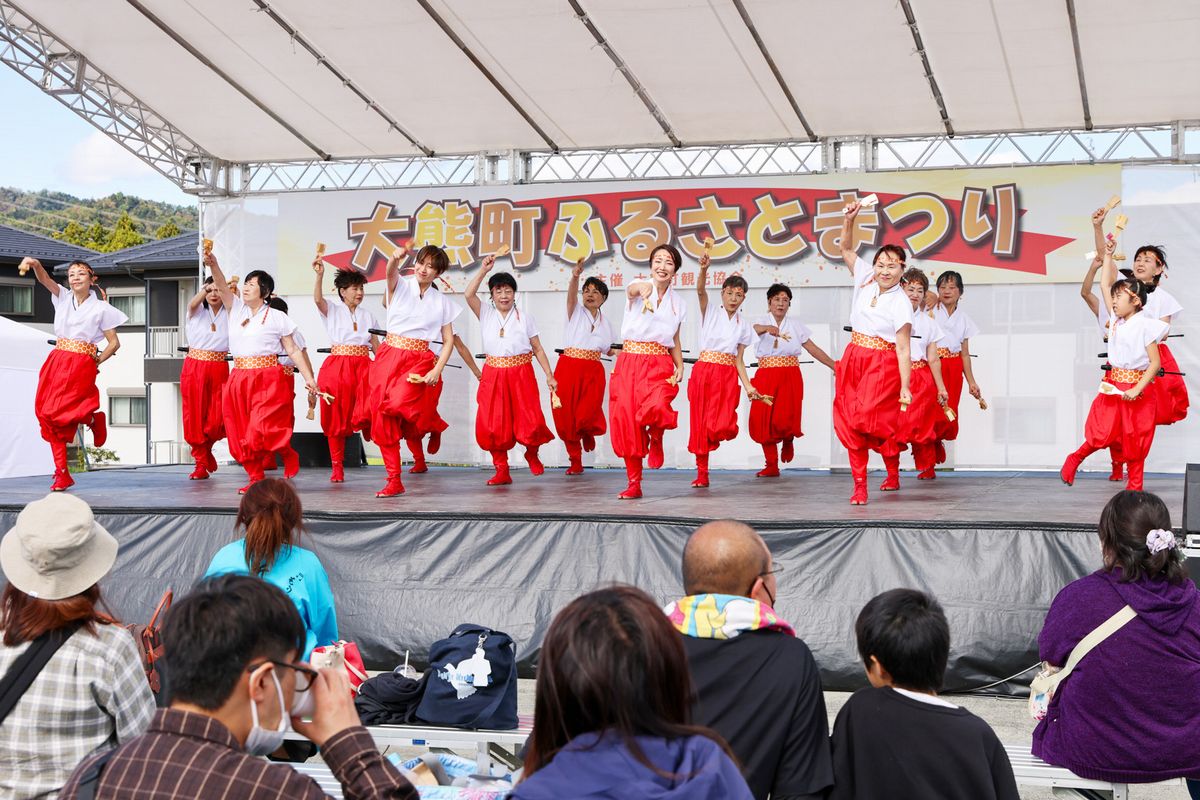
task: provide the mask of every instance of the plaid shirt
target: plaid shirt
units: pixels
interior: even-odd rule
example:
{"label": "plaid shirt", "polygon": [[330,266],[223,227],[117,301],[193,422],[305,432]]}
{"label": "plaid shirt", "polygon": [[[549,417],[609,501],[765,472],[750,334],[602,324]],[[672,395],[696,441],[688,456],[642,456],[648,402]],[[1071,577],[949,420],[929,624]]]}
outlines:
{"label": "plaid shirt", "polygon": [[[120,747],[103,770],[96,795],[97,800],[122,800],[129,797],[141,800],[233,800],[269,798],[311,800],[327,797],[315,781],[288,766],[248,755],[226,726],[208,715],[174,709],[159,709],[145,734]],[[366,728],[358,726],[339,732],[327,740],[321,752],[324,760],[343,787],[346,800],[389,798],[393,800],[417,800],[418,793],[396,768],[381,756]],[[80,765],[59,796],[64,800],[77,797],[77,782],[93,758]]]}
{"label": "plaid shirt", "polygon": [[[0,799],[53,796],[81,760],[97,750],[106,750],[141,733],[150,722],[155,706],[135,643],[126,629],[116,625],[98,625],[96,637],[81,628],[59,648],[0,726]],[[29,642],[13,647],[0,646],[0,675],[5,674],[14,661],[29,648]]]}

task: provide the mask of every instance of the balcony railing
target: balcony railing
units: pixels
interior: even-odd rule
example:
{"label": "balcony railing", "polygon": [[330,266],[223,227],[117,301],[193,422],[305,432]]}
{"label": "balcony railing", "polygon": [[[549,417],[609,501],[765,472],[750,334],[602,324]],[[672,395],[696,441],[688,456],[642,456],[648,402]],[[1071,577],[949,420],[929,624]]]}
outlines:
{"label": "balcony railing", "polygon": [[179,358],[183,355],[176,348],[185,345],[182,329],[176,326],[171,327],[148,327],[147,332],[149,352],[147,357],[154,358]]}

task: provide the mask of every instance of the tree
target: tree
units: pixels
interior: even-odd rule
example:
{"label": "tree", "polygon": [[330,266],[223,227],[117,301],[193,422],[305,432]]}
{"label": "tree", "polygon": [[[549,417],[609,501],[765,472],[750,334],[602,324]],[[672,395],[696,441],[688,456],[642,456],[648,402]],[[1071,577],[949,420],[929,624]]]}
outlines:
{"label": "tree", "polygon": [[136,224],[127,212],[122,212],[106,242],[100,249],[104,252],[111,252],[142,244],[145,240],[138,231]]}
{"label": "tree", "polygon": [[75,245],[86,247],[88,242],[88,232],[78,221],[71,221],[59,232],[53,235],[56,239]]}
{"label": "tree", "polygon": [[87,229],[85,236],[86,242],[82,245],[95,250],[103,250],[104,246],[111,234],[100,222],[93,222]]}
{"label": "tree", "polygon": [[178,226],[172,221],[168,221],[159,227],[155,232],[155,238],[160,240],[180,235],[182,232]]}

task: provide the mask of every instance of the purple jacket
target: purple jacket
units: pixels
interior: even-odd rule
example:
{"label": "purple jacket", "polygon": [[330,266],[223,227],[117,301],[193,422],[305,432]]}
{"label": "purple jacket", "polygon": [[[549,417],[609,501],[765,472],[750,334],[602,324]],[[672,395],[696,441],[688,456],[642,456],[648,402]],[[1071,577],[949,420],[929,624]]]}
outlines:
{"label": "purple jacket", "polygon": [[1077,642],[1128,603],[1138,616],[1088,653],[1059,687],[1045,717],[1034,730],[1032,752],[1051,764],[1063,766],[1084,778],[1133,783],[1153,782],[1175,777],[1200,778],[1200,594],[1190,580],[1174,586],[1159,578],[1120,583],[1120,567],[1111,572],[1099,571],[1068,584],[1053,601],[1038,641],[1042,660],[1062,666]]}
{"label": "purple jacket", "polygon": [[557,754],[548,765],[518,784],[510,796],[510,800],[708,800],[754,800],[737,766],[714,741],[698,735],[674,740],[638,736],[637,741],[650,762],[670,777],[657,774],[636,759],[617,736],[599,736],[589,733],[576,737]]}

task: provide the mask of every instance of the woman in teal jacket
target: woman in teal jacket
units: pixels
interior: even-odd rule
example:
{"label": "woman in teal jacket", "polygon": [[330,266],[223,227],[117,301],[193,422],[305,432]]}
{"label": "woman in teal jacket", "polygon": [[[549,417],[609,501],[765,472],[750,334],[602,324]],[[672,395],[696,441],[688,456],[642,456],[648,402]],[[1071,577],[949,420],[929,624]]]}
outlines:
{"label": "woman in teal jacket", "polygon": [[242,498],[236,521],[237,530],[245,530],[245,537],[222,547],[213,558],[204,577],[227,573],[247,574],[257,576],[281,588],[295,603],[306,628],[306,642],[302,660],[307,661],[314,647],[332,644],[339,639],[334,600],[327,574],[314,552],[294,545],[294,537],[300,529],[302,516],[300,499],[289,482],[278,479],[266,479],[253,484]]}

